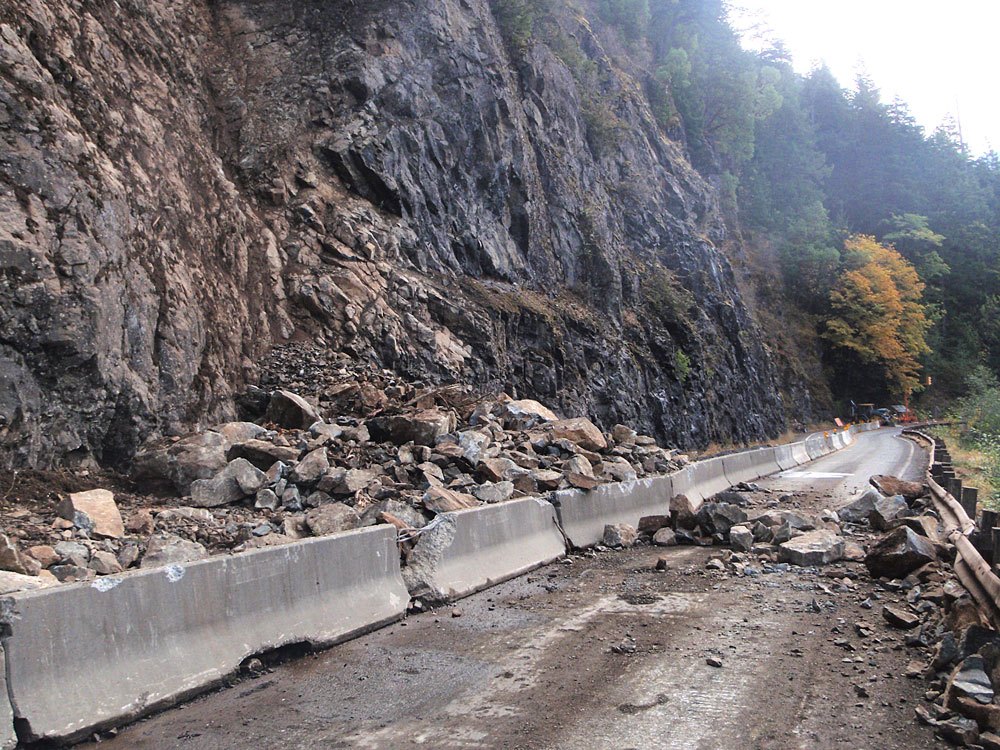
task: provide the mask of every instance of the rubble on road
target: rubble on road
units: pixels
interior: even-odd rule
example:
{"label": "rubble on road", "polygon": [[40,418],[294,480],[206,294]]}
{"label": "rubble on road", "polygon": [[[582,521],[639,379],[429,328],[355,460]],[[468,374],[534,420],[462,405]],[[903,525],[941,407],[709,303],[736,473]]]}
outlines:
{"label": "rubble on road", "polygon": [[[0,570],[33,577],[51,569],[60,580],[80,580],[158,564],[170,564],[388,522],[403,531],[420,529],[439,514],[570,488],[588,490],[600,485],[675,471],[687,458],[620,424],[607,435],[585,416],[561,417],[536,400],[478,396],[459,386],[428,387],[407,384],[388,372],[353,362],[342,369],[303,390],[299,370],[282,373],[268,390],[253,387],[238,401],[244,408],[243,420],[223,423],[198,433],[162,439],[146,446],[135,459],[132,479],[113,474],[111,483],[86,489],[88,471],[72,483],[87,491],[56,492],[36,509],[13,518],[0,507],[0,521],[9,535],[0,542]],[[55,553],[60,541],[81,545],[71,560]]]}

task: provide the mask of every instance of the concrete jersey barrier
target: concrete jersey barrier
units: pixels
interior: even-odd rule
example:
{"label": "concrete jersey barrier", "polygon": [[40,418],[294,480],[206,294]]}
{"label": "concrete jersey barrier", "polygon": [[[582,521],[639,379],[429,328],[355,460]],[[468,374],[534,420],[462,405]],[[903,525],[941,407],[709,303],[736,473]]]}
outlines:
{"label": "concrete jersey barrier", "polygon": [[589,491],[566,490],[553,493],[551,500],[554,505],[562,528],[572,547],[580,548],[598,544],[602,539],[605,525],[623,523],[636,527],[642,517],[656,515],[669,515],[670,500],[674,494],[672,476],[657,476],[620,483],[601,485]]}
{"label": "concrete jersey barrier", "polygon": [[730,486],[743,482],[752,482],[763,476],[775,473],[781,470],[775,458],[775,452],[773,448],[762,448],[727,455],[722,457],[725,474]]}
{"label": "concrete jersey barrier", "polygon": [[83,737],[97,729],[119,725],[210,688],[235,671],[247,657],[283,646],[304,642],[321,648],[401,618],[410,600],[401,576],[394,528],[381,526],[223,557],[27,593],[0,598],[10,696],[22,741],[66,742]]}
{"label": "concrete jersey barrier", "polygon": [[403,573],[411,594],[434,601],[451,600],[465,596],[553,561],[566,553],[566,544],[558,525],[554,505],[540,498],[528,497],[497,504],[441,514],[433,527],[421,535]]}
{"label": "concrete jersey barrier", "polygon": [[726,475],[722,456],[697,462],[692,465],[693,470],[692,475],[694,483],[698,493],[702,499],[706,500],[712,496],[729,488],[731,484]]}
{"label": "concrete jersey barrier", "polygon": [[[794,451],[795,444],[787,444],[774,447],[774,455],[776,463],[782,471],[786,471],[796,468],[800,463],[796,458]],[[805,458],[808,460],[807,453]]]}

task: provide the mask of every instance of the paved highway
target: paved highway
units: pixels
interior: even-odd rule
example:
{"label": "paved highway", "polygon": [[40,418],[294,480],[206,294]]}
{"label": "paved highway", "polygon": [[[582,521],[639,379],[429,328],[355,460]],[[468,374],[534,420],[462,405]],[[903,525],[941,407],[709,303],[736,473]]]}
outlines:
{"label": "paved highway", "polygon": [[[338,748],[682,748],[686,750],[865,748],[907,749],[945,747],[912,718],[927,684],[901,676],[915,656],[864,601],[893,601],[896,595],[877,589],[858,564],[841,564],[819,571],[773,568],[756,563],[750,576],[706,569],[706,562],[723,550],[687,547],[583,554],[460,601],[457,606],[426,613],[319,654],[294,661],[125,729],[102,749]],[[924,455],[894,429],[862,434],[852,448],[760,483],[791,508],[810,511],[843,505],[866,486],[869,475],[883,472],[916,479]],[[865,639],[856,635],[855,622],[867,623],[875,634]],[[660,556],[668,560],[667,572],[653,570]]]}

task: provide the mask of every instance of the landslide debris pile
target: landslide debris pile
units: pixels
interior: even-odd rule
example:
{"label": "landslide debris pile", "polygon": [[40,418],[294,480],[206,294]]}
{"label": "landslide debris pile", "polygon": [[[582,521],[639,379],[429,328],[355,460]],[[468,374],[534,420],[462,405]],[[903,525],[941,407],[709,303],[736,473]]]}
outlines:
{"label": "landslide debris pile", "polygon": [[[863,577],[875,582],[875,592],[859,603],[866,609],[878,609],[889,628],[905,633],[901,647],[861,622],[849,627],[841,621],[833,627],[834,644],[845,650],[844,664],[865,663],[864,651],[906,647],[914,653],[905,678],[928,680],[925,703],[914,708],[918,720],[933,727],[941,737],[956,745],[1000,750],[1000,706],[995,689],[1000,685],[1000,635],[959,581],[952,568],[957,551],[949,542],[925,484],[879,475],[870,479],[874,487],[843,508],[813,514],[795,509],[800,499],[789,495],[779,497],[753,484],[742,484],[719,495],[693,512],[683,495],[674,499],[671,515],[642,518],[638,530],[626,525],[607,526],[603,543],[609,547],[627,547],[644,540],[663,546],[686,544],[731,546],[707,562],[708,572],[717,575],[755,576],[796,570],[828,579],[834,591],[856,592]],[[854,687],[860,700],[879,697],[872,684],[860,683]],[[657,569],[669,569],[669,557],[659,559]]]}
{"label": "landslide debris pile", "polygon": [[[671,472],[687,459],[620,424],[606,435],[585,417],[562,419],[538,401],[513,399],[505,395],[483,399],[458,386],[419,388],[399,382],[390,372],[368,371],[363,377],[345,370],[331,375],[312,402],[284,388],[268,392],[253,387],[243,398],[244,409],[258,420],[233,422],[148,445],[137,457],[131,478],[148,494],[133,500],[123,517],[112,492],[102,489],[68,494],[46,512],[20,509],[5,514],[0,565],[3,589],[31,588],[59,581],[78,581],[125,570],[193,561],[214,553],[237,552],[386,522],[403,531],[421,529],[438,514],[572,487],[590,489],[600,484]],[[337,404],[343,409],[334,418],[324,409]]]}

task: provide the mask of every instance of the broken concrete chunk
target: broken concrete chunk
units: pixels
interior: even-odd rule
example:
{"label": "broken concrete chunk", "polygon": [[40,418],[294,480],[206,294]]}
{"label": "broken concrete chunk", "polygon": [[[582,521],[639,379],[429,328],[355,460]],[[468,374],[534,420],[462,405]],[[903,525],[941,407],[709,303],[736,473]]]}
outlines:
{"label": "broken concrete chunk", "polygon": [[299,395],[285,390],[272,391],[265,416],[265,421],[270,422],[289,429],[307,429],[317,422],[322,421],[318,410]]}
{"label": "broken concrete chunk", "polygon": [[779,547],[779,561],[801,566],[823,565],[835,562],[843,557],[845,544],[844,539],[825,529],[821,529],[804,533],[783,543]]}
{"label": "broken concrete chunk", "polygon": [[125,532],[124,522],[111,492],[102,488],[83,492],[73,493],[59,503],[57,511],[61,517],[71,521],[80,529],[85,529],[95,537],[110,538],[121,538]]}

